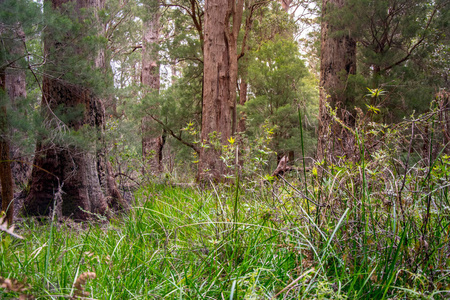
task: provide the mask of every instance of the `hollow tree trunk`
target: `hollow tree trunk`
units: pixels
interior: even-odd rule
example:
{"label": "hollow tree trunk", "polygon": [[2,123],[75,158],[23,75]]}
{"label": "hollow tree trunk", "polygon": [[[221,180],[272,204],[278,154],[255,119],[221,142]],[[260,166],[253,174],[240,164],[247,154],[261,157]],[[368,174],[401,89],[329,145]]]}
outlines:
{"label": "hollow tree trunk", "polygon": [[[83,220],[88,218],[90,212],[104,214],[107,209],[106,201],[100,185],[96,154],[97,140],[88,141],[86,146],[69,145],[56,137],[52,140],[46,135],[39,137],[37,144],[31,179],[30,192],[24,202],[24,212],[29,215],[48,215],[55,200],[57,210],[64,215]],[[70,83],[64,76],[57,77],[52,75],[54,71],[49,65],[43,77],[42,113],[48,128],[54,132],[64,128],[77,131],[87,128],[95,133],[101,127],[104,113],[100,99],[88,88],[75,84]],[[62,40],[55,41],[48,34],[44,39],[44,47],[49,60],[57,67],[65,63],[64,58],[73,42],[68,35]],[[99,7],[100,1],[90,1],[76,0],[75,4],[76,12],[80,12],[82,8]],[[82,108],[82,113],[63,123],[60,119],[78,108]],[[65,13],[65,10],[60,10],[63,4],[69,1],[52,0],[52,8]],[[55,198],[55,194],[60,191],[62,203],[58,203]],[[95,62],[98,55],[94,53],[90,58]],[[83,51],[75,46],[75,52],[79,53]]]}
{"label": "hollow tree trunk", "polygon": [[229,0],[206,0],[205,5],[204,42],[204,69],[203,92],[202,119],[201,140],[207,147],[202,147],[200,151],[198,177],[200,181],[210,179],[221,180],[223,175],[228,173],[227,169],[220,157],[221,153],[220,147],[215,147],[211,142],[211,137],[216,134],[218,141],[223,145],[227,144],[229,139],[236,129],[236,95],[238,68],[237,45],[237,39],[242,20],[243,8],[243,0],[237,2]]}
{"label": "hollow tree trunk", "polygon": [[[145,21],[143,27],[143,42],[141,82],[145,90],[145,94],[158,93],[160,88],[160,78],[158,62],[158,53],[157,48],[159,40],[159,23],[160,15],[158,6],[159,2],[149,9],[150,19]],[[158,174],[162,172],[162,155],[165,138],[162,130],[159,126],[149,115],[142,119],[142,147],[144,163],[144,171],[148,171],[153,174]],[[157,111],[157,107],[151,110]]]}
{"label": "hollow tree trunk", "polygon": [[[349,129],[354,128],[355,122],[355,117],[353,111],[354,99],[346,95],[349,88],[347,80],[349,75],[356,73],[356,42],[350,35],[334,36],[336,30],[327,18],[327,13],[329,9],[338,9],[345,4],[345,0],[323,0],[322,13],[323,17],[322,26],[321,40],[320,91],[318,143],[317,154],[317,159],[321,160],[325,158],[332,160],[337,156],[341,156],[345,155],[349,158],[356,157],[355,138]],[[336,116],[341,120],[343,124],[336,122],[330,114],[327,104],[333,109],[337,109]]]}

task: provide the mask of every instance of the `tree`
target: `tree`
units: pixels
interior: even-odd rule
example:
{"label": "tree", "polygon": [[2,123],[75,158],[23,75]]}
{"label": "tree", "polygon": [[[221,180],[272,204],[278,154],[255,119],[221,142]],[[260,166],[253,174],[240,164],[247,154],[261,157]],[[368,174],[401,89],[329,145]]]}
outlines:
{"label": "tree", "polygon": [[6,214],[6,220],[7,224],[11,225],[13,221],[13,207],[12,203],[13,199],[13,182],[11,168],[10,153],[10,144],[8,138],[8,128],[9,130],[6,105],[7,98],[6,93],[6,82],[5,69],[0,69],[0,140],[0,179],[1,187],[2,209]]}
{"label": "tree", "polygon": [[[354,99],[349,93],[348,76],[356,73],[356,40],[347,32],[339,32],[329,19],[332,11],[340,11],[347,1],[343,0],[323,0],[322,5],[321,46],[320,77],[319,129],[318,134],[317,159],[320,160],[324,158],[332,159],[336,157],[346,155],[348,159],[355,155],[354,148],[354,137],[351,131],[355,123],[355,117],[351,110],[353,109]],[[338,122],[333,118],[332,114],[339,118],[342,123]]]}
{"label": "tree", "polygon": [[[143,26],[142,61],[141,83],[144,89],[144,95],[155,98],[159,92],[160,86],[160,80],[158,56],[158,50],[160,23],[159,1],[154,1],[149,7],[147,11],[148,15],[144,17]],[[149,171],[154,174],[159,174],[162,170],[162,153],[165,140],[165,134],[157,123],[149,116],[144,116],[142,123],[142,149],[144,161],[144,170],[146,164],[149,163]],[[157,108],[152,106],[151,111],[157,111]]]}
{"label": "tree", "polygon": [[[25,66],[22,64],[24,60],[23,58],[25,53],[25,34],[19,22],[13,29],[13,36],[11,40],[11,53],[13,61],[9,67],[5,69],[5,85],[10,104],[12,110],[16,111],[20,101],[27,98],[26,83],[26,77]],[[10,151],[12,155],[11,167],[15,185],[19,185],[24,186],[26,183],[31,169],[29,165],[32,161],[26,155],[24,151],[17,146],[12,139],[10,147]],[[15,131],[12,127],[10,130]]]}
{"label": "tree", "polygon": [[[317,96],[311,93],[312,85],[307,83],[308,72],[304,63],[300,58],[297,45],[293,40],[276,36],[273,40],[263,43],[258,50],[252,52],[252,59],[248,69],[251,94],[245,106],[245,111],[248,117],[248,135],[257,135],[262,127],[267,125],[271,128],[275,128],[270,148],[278,153],[278,160],[284,156],[299,149],[300,142],[298,111],[298,107],[301,103],[307,107],[315,106],[313,101],[317,101]],[[312,137],[305,134],[305,143],[311,152],[313,143]]]}
{"label": "tree", "polygon": [[[34,21],[38,10],[37,6],[27,1],[12,1],[0,0],[0,19],[2,20],[0,24],[0,36],[2,47],[0,51],[0,177],[2,196],[2,209],[6,214],[6,220],[10,225],[13,221],[14,209],[13,201],[14,187],[14,177],[17,183],[23,184],[27,178],[27,167],[15,161],[18,157],[13,156],[23,152],[14,143],[13,136],[16,130],[13,125],[17,116],[14,112],[20,106],[19,102],[27,96],[25,78],[25,70],[26,66],[25,55],[25,33],[22,26],[30,27],[30,20]],[[19,158],[23,161],[27,159]]]}
{"label": "tree", "polygon": [[[363,109],[368,105],[380,109],[375,120],[387,123],[397,122],[414,112],[420,113],[429,109],[429,103],[438,89],[445,86],[445,76],[448,72],[449,63],[445,56],[445,48],[448,44],[449,22],[450,15],[449,10],[450,1],[446,0],[435,1],[417,0],[382,0],[378,1],[362,0],[348,0],[339,12],[335,11],[330,14],[330,21],[339,32],[351,32],[352,37],[358,42],[358,68],[357,76],[350,76],[349,84],[355,83],[355,93],[356,105]],[[382,88],[386,94],[382,101],[375,103],[373,98],[368,104],[364,96],[367,92],[367,87],[374,89]]]}
{"label": "tree", "polygon": [[200,149],[199,166],[199,179],[213,178],[220,181],[221,176],[228,172],[220,157],[220,149],[216,149],[209,143],[211,139],[217,138],[224,145],[236,130],[236,97],[238,65],[237,41],[242,21],[244,0],[233,1],[229,0],[206,0],[205,5],[204,30],[204,70],[202,116],[201,140],[205,145]]}
{"label": "tree", "polygon": [[[42,114],[50,132],[41,135],[38,139],[31,178],[30,191],[24,202],[25,212],[30,215],[45,215],[50,213],[52,205],[64,215],[83,220],[87,218],[90,212],[103,214],[107,209],[106,199],[101,189],[96,154],[98,135],[97,128],[101,127],[104,114],[101,100],[94,92],[95,69],[99,62],[97,43],[88,43],[82,45],[81,41],[95,41],[96,32],[88,36],[89,29],[96,18],[88,17],[90,10],[101,7],[103,3],[101,0],[88,2],[80,0],[74,1],[53,0],[43,9],[50,23],[44,34],[44,44],[46,55],[51,64],[46,64],[42,87]],[[85,146],[76,142],[79,138],[83,139],[90,135],[92,137]],[[71,132],[69,138],[61,133]]]}

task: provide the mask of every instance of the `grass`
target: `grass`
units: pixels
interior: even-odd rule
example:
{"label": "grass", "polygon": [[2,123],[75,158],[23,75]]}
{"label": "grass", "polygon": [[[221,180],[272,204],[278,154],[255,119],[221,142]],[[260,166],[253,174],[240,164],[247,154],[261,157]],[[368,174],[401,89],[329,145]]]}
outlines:
{"label": "grass", "polygon": [[[25,238],[20,241],[4,234],[0,238],[0,298],[81,299],[445,299],[450,297],[450,204],[449,200],[450,156],[430,146],[428,159],[422,159],[418,149],[424,146],[416,142],[404,143],[408,149],[393,150],[388,137],[383,140],[383,147],[370,147],[370,136],[361,135],[360,147],[361,159],[357,162],[343,159],[324,165],[316,164],[311,173],[293,173],[272,183],[248,178],[244,175],[232,185],[219,185],[205,190],[153,184],[136,191],[134,205],[130,212],[105,221],[93,216],[94,221],[81,224],[66,220],[48,220],[24,219],[16,231]],[[391,136],[406,135],[399,130]],[[370,156],[365,149],[371,149]]]}
{"label": "grass", "polygon": [[[11,299],[21,294],[50,299],[66,298],[81,299],[89,294],[89,299],[308,299],[383,299],[404,298],[431,299],[446,298],[449,284],[448,236],[450,225],[447,214],[433,210],[427,220],[420,214],[427,211],[427,199],[419,195],[407,200],[402,213],[396,205],[381,205],[373,186],[367,185],[364,191],[356,191],[358,184],[348,188],[354,194],[366,195],[363,202],[337,189],[343,179],[354,180],[351,174],[336,170],[333,178],[314,178],[323,182],[321,192],[317,189],[308,195],[321,204],[307,212],[306,200],[299,196],[294,185],[289,185],[280,180],[272,185],[264,184],[256,188],[248,183],[241,183],[239,187],[218,186],[209,191],[158,185],[143,188],[135,193],[137,203],[129,214],[115,217],[107,222],[100,221],[81,224],[68,221],[39,223],[33,219],[23,220],[18,231],[26,238],[18,241],[3,235],[0,248],[0,276],[25,283],[30,289],[16,292],[0,289],[0,299]],[[431,195],[448,202],[448,190],[440,189]],[[387,199],[395,203],[393,196],[386,195]],[[290,183],[301,185],[290,177]]]}

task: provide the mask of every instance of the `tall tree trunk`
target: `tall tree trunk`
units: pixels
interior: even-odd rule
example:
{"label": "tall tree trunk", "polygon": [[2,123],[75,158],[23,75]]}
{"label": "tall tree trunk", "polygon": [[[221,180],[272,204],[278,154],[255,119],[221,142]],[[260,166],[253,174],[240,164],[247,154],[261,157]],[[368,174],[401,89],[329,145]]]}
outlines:
{"label": "tall tree trunk", "polygon": [[[18,63],[14,62],[11,67],[6,69],[6,77],[5,79],[6,89],[12,109],[16,110],[18,101],[27,97],[26,86],[26,74],[24,69]],[[31,158],[27,156],[16,143],[12,140],[10,145],[11,161],[12,159],[11,167],[15,185],[23,187],[28,181],[31,170]],[[25,35],[19,23],[14,29],[10,53],[13,57],[15,59],[24,55],[25,51]],[[9,129],[14,132],[14,128]]]}
{"label": "tall tree trunk", "polygon": [[[334,36],[336,30],[327,18],[329,9],[338,9],[345,4],[345,0],[323,0],[322,13],[321,54],[320,77],[320,91],[318,143],[317,154],[317,159],[332,159],[337,156],[341,156],[346,155],[349,159],[355,156],[355,138],[349,129],[354,128],[355,122],[355,118],[354,113],[352,113],[354,101],[352,97],[347,96],[348,88],[348,75],[356,73],[356,41],[349,35],[340,36],[338,37]],[[343,123],[336,122],[330,114],[327,105],[333,109],[337,109],[336,115]]]}
{"label": "tall tree trunk", "polygon": [[204,42],[204,68],[202,118],[201,141],[209,147],[202,147],[200,151],[198,176],[200,180],[213,179],[220,180],[222,175],[226,174],[227,170],[221,159],[221,149],[211,144],[211,138],[215,133],[220,136],[220,144],[225,145],[236,129],[236,100],[237,78],[238,73],[237,40],[242,20],[244,0],[236,2],[231,0],[206,0],[205,5]]}
{"label": "tall tree trunk", "polygon": [[3,36],[7,36],[5,40],[10,42],[2,43],[6,51],[6,61],[1,61],[0,64],[6,67],[0,71],[0,169],[0,187],[2,199],[2,211],[6,212],[6,220],[9,225],[13,224],[14,207],[13,203],[14,187],[14,177],[16,177],[18,184],[24,184],[27,179],[27,172],[28,164],[23,169],[22,164],[14,163],[10,153],[20,153],[19,148],[12,145],[11,138],[11,134],[14,129],[10,127],[7,110],[9,106],[14,109],[16,100],[26,97],[25,73],[17,63],[24,54],[24,34],[20,24],[6,28],[0,25],[0,30]]}
{"label": "tall tree trunk", "polygon": [[[149,10],[150,19],[145,21],[143,25],[142,69],[141,76],[141,82],[145,89],[145,94],[158,93],[160,88],[160,78],[158,60],[158,53],[157,48],[159,40],[159,23],[160,15],[158,6],[160,2],[156,2]],[[142,121],[142,147],[144,163],[144,171],[147,170],[153,174],[158,174],[162,172],[162,153],[165,140],[162,129],[159,126],[150,116],[145,116]]]}
{"label": "tall tree trunk", "polygon": [[5,218],[8,225],[13,224],[13,181],[11,169],[9,139],[9,130],[6,106],[8,100],[6,91],[5,90],[5,69],[0,70],[0,179],[1,187],[2,209],[6,214]]}
{"label": "tall tree trunk", "polygon": [[[117,186],[112,165],[108,158],[109,156],[108,146],[106,140],[105,132],[106,120],[105,102],[113,103],[114,101],[112,96],[106,96],[108,97],[98,101],[99,108],[98,111],[98,123],[97,128],[100,137],[98,141],[100,145],[99,149],[97,152],[97,159],[98,175],[101,187],[107,199],[108,206],[117,210],[128,209],[129,205],[122,196]],[[101,48],[95,60],[95,66],[102,71],[102,73],[108,86],[114,86],[114,78],[110,64],[110,57],[105,48]],[[98,0],[97,5],[98,9],[104,9],[106,0]],[[100,35],[104,35],[106,31],[104,24],[101,24]],[[100,21],[100,19],[97,15],[97,20]],[[115,113],[115,107],[112,107]]]}
{"label": "tall tree trunk", "polygon": [[[24,211],[30,215],[48,215],[54,202],[56,193],[60,194],[62,203],[57,203],[56,209],[64,215],[83,220],[89,217],[89,212],[104,214],[107,209],[106,200],[100,186],[96,153],[97,140],[89,141],[87,146],[82,148],[74,145],[68,145],[57,139],[53,142],[48,140],[48,136],[41,136],[37,143],[30,188],[30,192],[24,202]],[[48,67],[43,77],[43,89],[42,106],[44,118],[50,130],[62,130],[61,126],[76,131],[87,127],[96,132],[102,125],[104,112],[102,108],[101,101],[90,89],[68,82],[63,76],[59,78],[52,75],[52,70]],[[44,40],[45,50],[49,60],[56,66],[65,63],[64,56],[70,45],[69,39],[61,41],[52,40],[52,36],[46,36]],[[83,113],[64,124],[56,114],[56,108],[69,112],[79,107],[83,107]],[[100,7],[100,0],[92,1],[77,0],[75,3],[76,11],[80,12],[82,8]],[[61,0],[52,0],[52,7],[59,12],[63,4],[69,1]],[[90,59],[95,62],[97,55],[93,54]],[[76,47],[75,52],[83,51]],[[68,43],[61,47],[61,42]]]}

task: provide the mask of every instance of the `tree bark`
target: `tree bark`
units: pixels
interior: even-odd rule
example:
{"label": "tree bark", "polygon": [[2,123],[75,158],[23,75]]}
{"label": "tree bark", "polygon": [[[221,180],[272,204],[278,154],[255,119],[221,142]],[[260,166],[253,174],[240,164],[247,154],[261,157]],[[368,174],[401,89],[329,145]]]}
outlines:
{"label": "tree bark", "polygon": [[[240,96],[239,97],[239,105],[244,106],[247,101],[248,86],[247,79],[243,77],[241,79],[239,91]],[[246,130],[246,116],[244,112],[241,112],[241,114],[238,123],[238,127],[237,131],[240,132],[245,132]]]}
{"label": "tree bark", "polygon": [[14,108],[16,100],[21,97],[26,97],[25,80],[25,72],[21,70],[16,62],[24,53],[24,34],[20,24],[7,28],[0,24],[0,30],[2,35],[7,36],[6,40],[11,41],[3,44],[7,53],[6,57],[7,61],[0,61],[1,65],[8,66],[0,70],[0,181],[0,185],[2,204],[2,211],[6,212],[5,219],[8,225],[13,224],[14,210],[13,200],[14,194],[14,174],[15,172],[16,178],[23,179],[17,183],[24,183],[26,179],[26,172],[19,172],[21,166],[17,163],[13,163],[11,157],[11,153],[16,153],[19,151],[17,147],[12,146],[11,139],[11,133],[12,129],[9,123],[8,110],[8,106]]}
{"label": "tree bark", "polygon": [[237,39],[242,21],[244,0],[240,0],[236,2],[231,0],[206,0],[205,5],[204,42],[204,70],[202,116],[201,141],[206,147],[202,147],[200,151],[198,177],[201,181],[209,179],[219,180],[228,172],[220,157],[222,148],[213,146],[211,139],[212,135],[217,134],[218,142],[225,146],[236,129],[236,95],[238,70]]}
{"label": "tree bark", "polygon": [[[90,213],[104,214],[107,210],[107,203],[100,184],[96,152],[97,140],[89,141],[87,146],[68,145],[57,138],[52,139],[48,136],[42,136],[38,139],[31,178],[30,193],[24,201],[24,212],[29,215],[48,215],[55,200],[57,211],[64,215],[80,220],[88,219]],[[58,77],[52,75],[52,69],[48,67],[43,77],[42,112],[46,123],[50,130],[55,131],[64,128],[76,131],[87,128],[95,132],[102,126],[104,114],[101,101],[90,89],[78,85],[72,84],[62,76]],[[66,45],[61,46],[61,41],[56,41],[47,35],[44,39],[44,46],[49,60],[56,66],[64,63],[62,56],[72,43],[67,35]],[[56,115],[56,109],[69,113],[80,107],[84,110],[81,114],[64,123],[60,119],[61,115]],[[100,0],[90,1],[76,0],[75,5],[77,13],[83,8],[100,7]],[[52,0],[52,7],[58,11],[66,1]],[[55,198],[55,194],[60,194],[63,203],[58,203]],[[96,63],[98,56],[94,53],[90,58]],[[75,53],[83,51],[75,45]]]}
{"label": "tree bark", "polygon": [[294,0],[280,0],[281,4],[282,7],[285,12],[288,13],[289,11],[289,9],[293,1]]}
{"label": "tree bark", "polygon": [[[108,96],[108,98],[99,99],[98,104],[98,124],[97,129],[100,134],[99,144],[100,142],[100,148],[97,152],[97,159],[98,175],[101,187],[107,199],[108,206],[117,210],[129,209],[129,204],[122,196],[118,188],[116,183],[112,166],[108,158],[109,156],[108,146],[105,137],[106,115],[106,111],[104,103],[107,102],[113,103],[112,96]],[[106,49],[101,48],[95,60],[95,66],[101,70],[106,80],[111,80],[106,83],[110,86],[114,85],[112,70],[110,63],[110,56],[108,56]],[[98,0],[97,5],[98,9],[103,9],[105,5],[105,0]],[[104,24],[101,24],[100,35],[105,35],[106,29]],[[98,17],[97,17],[98,21],[100,21]],[[116,113],[115,109],[113,108],[115,113]]]}
{"label": "tree bark", "polygon": [[[160,78],[158,60],[158,53],[157,48],[159,40],[159,22],[160,16],[158,3],[148,11],[151,19],[144,21],[143,29],[142,64],[141,82],[144,87],[144,94],[158,93],[160,88]],[[158,174],[162,172],[162,153],[165,140],[162,129],[159,126],[150,116],[145,116],[142,121],[142,148],[144,163],[144,172],[148,170],[152,174]],[[158,109],[155,106],[154,110]]]}
{"label": "tree bark", "polygon": [[[338,9],[345,5],[345,0],[323,0],[322,13],[321,52],[320,79],[320,92],[318,141],[317,156],[317,160],[328,159],[332,160],[337,156],[341,156],[346,155],[348,159],[357,156],[355,150],[355,138],[350,129],[354,128],[355,122],[355,117],[353,111],[354,100],[351,96],[347,96],[349,75],[356,74],[356,41],[348,34],[341,36],[334,36],[336,30],[327,18],[327,11],[330,9]],[[327,103],[332,110],[336,109],[336,117],[340,119],[342,123],[337,122],[330,114]]]}
{"label": "tree bark", "polygon": [[12,205],[13,197],[13,181],[11,169],[10,156],[10,150],[8,136],[9,136],[8,132],[9,128],[8,123],[6,105],[7,97],[5,89],[5,69],[0,70],[0,179],[1,187],[2,207],[2,211],[6,212],[5,219],[8,225],[12,225],[13,221],[13,203]]}
{"label": "tree bark", "polygon": [[[12,110],[17,110],[17,101],[27,97],[26,84],[26,75],[25,71],[18,63],[14,62],[11,66],[5,70],[5,81],[6,89],[11,105]],[[10,145],[11,161],[11,167],[15,186],[24,187],[28,181],[31,170],[31,158],[27,156],[15,142],[11,141]],[[14,59],[23,56],[25,52],[25,35],[19,23],[17,25],[13,33],[12,43],[10,46],[10,52]],[[15,129],[10,127],[10,131],[14,134]]]}

